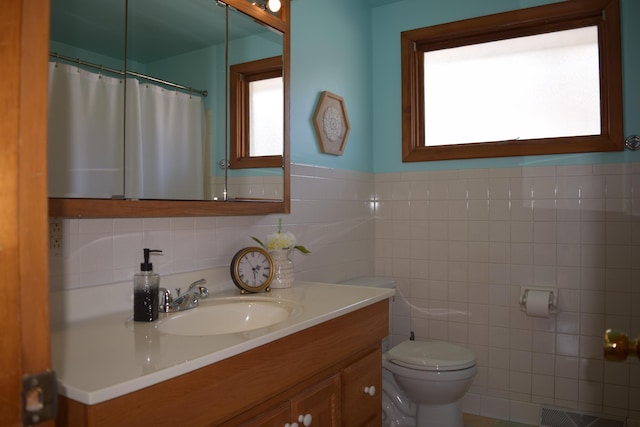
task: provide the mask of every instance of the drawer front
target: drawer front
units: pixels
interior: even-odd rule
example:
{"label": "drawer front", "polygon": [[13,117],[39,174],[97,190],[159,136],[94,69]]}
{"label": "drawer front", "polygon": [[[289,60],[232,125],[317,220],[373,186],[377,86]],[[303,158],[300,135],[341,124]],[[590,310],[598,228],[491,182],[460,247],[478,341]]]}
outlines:
{"label": "drawer front", "polygon": [[378,349],[342,370],[343,414],[344,427],[371,425],[372,420],[381,420],[382,406],[382,374],[381,351]]}
{"label": "drawer front", "polygon": [[282,403],[278,406],[267,412],[245,422],[241,422],[238,420],[232,420],[229,425],[240,427],[260,427],[283,426],[291,420],[290,407],[289,401],[285,403]]}

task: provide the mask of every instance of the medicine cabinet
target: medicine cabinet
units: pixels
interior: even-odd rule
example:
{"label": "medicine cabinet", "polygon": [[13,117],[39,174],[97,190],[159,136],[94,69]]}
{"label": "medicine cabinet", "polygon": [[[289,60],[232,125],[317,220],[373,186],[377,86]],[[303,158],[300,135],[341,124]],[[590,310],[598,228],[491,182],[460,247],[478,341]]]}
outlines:
{"label": "medicine cabinet", "polygon": [[[48,157],[49,161],[49,215],[57,217],[137,217],[251,215],[290,212],[289,119],[289,0],[283,0],[280,11],[271,12],[263,2],[243,0],[124,0],[105,2],[101,0],[51,0],[51,11]],[[229,160],[236,135],[230,131],[230,69],[238,64],[256,62],[281,57],[281,102],[273,103],[283,113],[275,115],[282,121],[269,126],[282,127],[280,161],[263,163],[251,168],[235,168]],[[263,108],[252,115],[252,121],[274,116]],[[100,96],[98,106],[92,101]]]}

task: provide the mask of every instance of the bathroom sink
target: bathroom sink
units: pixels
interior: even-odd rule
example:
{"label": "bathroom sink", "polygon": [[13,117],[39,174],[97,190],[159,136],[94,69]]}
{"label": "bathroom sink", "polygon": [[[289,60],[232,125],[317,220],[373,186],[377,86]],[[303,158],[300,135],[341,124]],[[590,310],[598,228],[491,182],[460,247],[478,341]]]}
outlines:
{"label": "bathroom sink", "polygon": [[161,332],[174,335],[201,336],[218,335],[250,331],[275,325],[288,320],[299,311],[298,304],[292,301],[279,300],[263,297],[238,297],[236,298],[223,298],[209,302],[191,310],[171,314],[159,321],[156,328]]}

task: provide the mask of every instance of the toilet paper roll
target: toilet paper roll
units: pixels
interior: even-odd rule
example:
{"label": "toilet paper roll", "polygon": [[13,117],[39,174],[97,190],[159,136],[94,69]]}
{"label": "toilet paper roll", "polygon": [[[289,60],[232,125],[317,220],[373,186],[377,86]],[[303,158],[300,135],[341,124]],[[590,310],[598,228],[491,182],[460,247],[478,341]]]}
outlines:
{"label": "toilet paper roll", "polygon": [[547,318],[549,315],[549,311],[550,291],[532,290],[527,291],[526,308],[526,313],[528,316],[541,317]]}

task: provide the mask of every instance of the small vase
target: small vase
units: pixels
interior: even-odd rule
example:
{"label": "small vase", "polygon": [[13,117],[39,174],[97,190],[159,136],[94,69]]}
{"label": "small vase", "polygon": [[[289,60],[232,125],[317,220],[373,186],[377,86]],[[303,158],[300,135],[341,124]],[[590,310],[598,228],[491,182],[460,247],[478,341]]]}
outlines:
{"label": "small vase", "polygon": [[289,258],[291,250],[283,249],[281,250],[273,250],[269,252],[273,260],[274,268],[274,275],[270,287],[272,289],[290,288],[294,281],[294,264]]}

